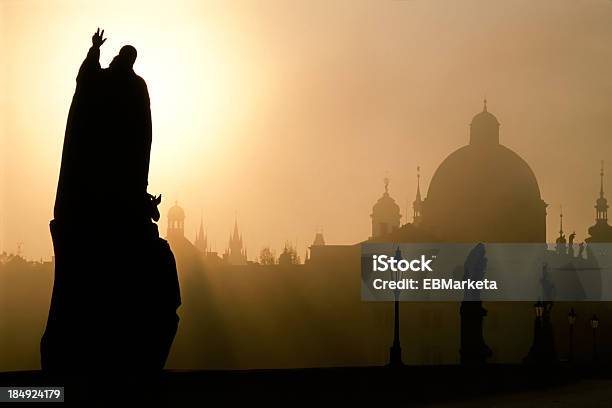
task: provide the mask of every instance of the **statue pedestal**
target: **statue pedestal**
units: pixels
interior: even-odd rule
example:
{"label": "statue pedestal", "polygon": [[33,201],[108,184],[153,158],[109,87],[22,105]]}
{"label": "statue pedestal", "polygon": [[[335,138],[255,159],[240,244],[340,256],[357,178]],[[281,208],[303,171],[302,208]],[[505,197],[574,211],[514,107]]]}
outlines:
{"label": "statue pedestal", "polygon": [[483,335],[483,320],[487,313],[486,309],[482,308],[482,301],[463,301],[460,308],[461,322],[461,336],[460,359],[462,365],[484,365],[492,353],[490,349],[485,343]]}

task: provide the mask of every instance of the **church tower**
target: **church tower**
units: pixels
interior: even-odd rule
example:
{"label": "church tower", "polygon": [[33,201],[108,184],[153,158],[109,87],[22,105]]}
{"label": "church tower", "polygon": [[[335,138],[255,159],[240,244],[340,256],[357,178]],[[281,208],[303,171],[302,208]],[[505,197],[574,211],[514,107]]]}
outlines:
{"label": "church tower", "polygon": [[168,217],[167,236],[169,239],[180,238],[184,237],[184,227],[185,213],[183,209],[179,206],[176,200],[175,203],[170,209],[168,213]]}
{"label": "church tower", "polygon": [[203,221],[203,216],[201,219],[199,230],[196,234],[195,242],[194,243],[195,247],[203,253],[207,253],[208,251],[208,247],[207,238],[204,230]]}
{"label": "church tower", "polygon": [[385,191],[381,198],[375,204],[371,215],[372,223],[372,234],[371,238],[377,238],[385,235],[397,230],[400,226],[400,220],[401,218],[400,209],[393,198],[388,194],[389,178],[384,178]]}
{"label": "church tower", "polygon": [[241,235],[239,232],[237,224],[237,220],[235,220],[234,230],[229,239],[229,245],[224,255],[224,259],[231,265],[247,265],[247,256],[246,249],[243,248],[243,240]]}
{"label": "church tower", "polygon": [[420,165],[417,168],[417,188],[415,201],[413,203],[413,223],[416,227],[420,224],[421,220],[421,216],[423,201],[421,197],[420,186]]}
{"label": "church tower", "polygon": [[599,197],[597,198],[595,207],[596,213],[595,225],[592,226],[588,229],[590,237],[586,239],[586,242],[595,243],[600,242],[612,242],[612,227],[608,223],[607,211],[609,207],[607,200],[604,193],[604,161],[601,162],[600,181],[600,188]]}

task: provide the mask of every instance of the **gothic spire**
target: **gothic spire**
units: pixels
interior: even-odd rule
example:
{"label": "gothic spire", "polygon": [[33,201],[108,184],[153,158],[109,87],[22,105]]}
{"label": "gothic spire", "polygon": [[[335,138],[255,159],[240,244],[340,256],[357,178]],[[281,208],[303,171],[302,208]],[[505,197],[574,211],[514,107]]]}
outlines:
{"label": "gothic spire", "polygon": [[423,201],[422,200],[420,189],[420,166],[417,166],[417,188],[415,201],[413,203],[413,224],[418,225],[421,220],[421,214]]}
{"label": "gothic spire", "polygon": [[235,218],[235,222],[233,234],[234,239],[238,238],[239,237],[239,233],[237,223],[237,218]]}

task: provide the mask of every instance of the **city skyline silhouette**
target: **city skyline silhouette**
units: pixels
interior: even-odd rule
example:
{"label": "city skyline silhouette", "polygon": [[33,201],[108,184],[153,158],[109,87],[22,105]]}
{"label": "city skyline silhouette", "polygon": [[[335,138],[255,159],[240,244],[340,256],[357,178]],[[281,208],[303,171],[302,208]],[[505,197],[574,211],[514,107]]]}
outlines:
{"label": "city skyline silhouette", "polygon": [[612,354],[612,226],[607,214],[612,193],[612,2],[567,0],[334,2],[243,1],[232,4],[186,0],[176,2],[110,1],[86,6],[79,0],[0,1],[0,45],[6,60],[0,70],[0,386],[63,386],[68,404],[103,406],[140,401],[183,406],[221,401],[226,405],[281,401],[286,405],[363,402],[452,405],[459,400],[504,403],[531,389],[546,394],[554,406],[566,400],[563,393],[579,388],[582,402],[609,401]]}
{"label": "city skyline silhouette", "polygon": [[[140,54],[135,69],[148,79],[153,102],[155,121],[151,189],[165,192],[159,211],[165,215],[176,199],[186,211],[185,234],[193,240],[203,217],[209,240],[218,252],[224,251],[236,217],[250,257],[269,245],[279,253],[289,240],[302,257],[315,232],[322,228],[329,243],[344,244],[358,241],[370,231],[367,213],[383,189],[382,179],[388,174],[390,192],[404,215],[414,199],[417,166],[421,166],[421,187],[424,197],[435,170],[448,153],[465,144],[470,119],[481,107],[484,96],[501,124],[501,143],[520,154],[537,174],[543,199],[548,203],[547,239],[555,240],[558,207],[563,204],[567,228],[577,231],[576,242],[582,242],[591,223],[593,194],[598,191],[599,162],[610,149],[607,84],[612,60],[604,47],[609,28],[605,21],[612,8],[606,1],[582,7],[569,2],[515,2],[501,17],[498,6],[471,2],[455,7],[452,20],[436,6],[420,2],[393,2],[385,6],[323,9],[317,5],[255,9],[246,3],[235,11],[188,2],[163,14],[154,8],[141,27],[128,27],[108,5],[85,11],[67,1],[66,6],[81,17],[71,33],[62,29],[66,9],[51,9],[33,1],[28,8],[13,2],[2,10],[9,17],[3,31],[10,70],[3,68],[6,87],[4,115],[3,208],[0,220],[0,249],[35,259],[51,257],[51,244],[44,227],[50,218],[61,143],[57,135],[61,134],[73,79],[72,68],[81,57],[71,50],[82,49],[84,33],[108,19],[109,48],[118,48],[122,38],[138,47]],[[24,47],[41,38],[32,36],[41,25],[57,32],[53,45],[44,38],[36,46],[47,64],[31,64]],[[305,23],[320,22],[323,29],[302,37]],[[168,24],[182,28],[162,35],[156,26]],[[277,28],[270,33],[248,16]],[[176,99],[186,95],[184,108],[177,111]],[[113,55],[103,50],[101,62],[108,63]],[[570,14],[583,16],[581,20],[569,19]],[[481,24],[465,26],[475,18]],[[384,151],[373,154],[374,144]],[[159,228],[167,230],[163,216]],[[40,121],[28,120],[40,114]]]}

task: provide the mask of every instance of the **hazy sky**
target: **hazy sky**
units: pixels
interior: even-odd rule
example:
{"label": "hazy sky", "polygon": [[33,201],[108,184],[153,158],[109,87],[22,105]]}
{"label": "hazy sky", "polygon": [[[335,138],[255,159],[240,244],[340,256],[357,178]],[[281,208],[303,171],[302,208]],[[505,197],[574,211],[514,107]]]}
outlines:
{"label": "hazy sky", "polygon": [[[555,240],[560,203],[564,206],[566,230],[576,230],[578,242],[583,240],[594,217],[593,205],[599,189],[599,161],[608,160],[608,198],[612,198],[612,3],[607,0],[555,0],[271,1],[165,2],[0,0],[0,122],[3,178],[0,204],[0,249],[14,252],[21,241],[27,258],[49,257],[52,251],[47,222],[51,219],[67,112],[74,90],[76,73],[98,25],[106,30],[108,41],[103,45],[101,60],[104,67],[124,43],[135,45],[140,55],[134,69],[146,79],[151,93],[154,134],[149,191],[165,195],[161,210],[165,214],[175,199],[187,210],[186,235],[192,239],[202,216],[215,250],[223,252],[236,215],[251,259],[267,244],[278,250],[287,239],[297,244],[300,256],[321,227],[329,244],[355,243],[369,237],[371,207],[382,193],[385,173],[391,178],[390,192],[403,209],[414,198],[416,165],[421,165],[424,189],[442,159],[468,141],[468,125],[473,115],[481,110],[484,95],[501,123],[501,142],[519,153],[535,171],[544,200],[549,203],[548,240]],[[97,223],[121,231],[111,220],[98,219]],[[159,224],[165,236],[166,218]]]}

